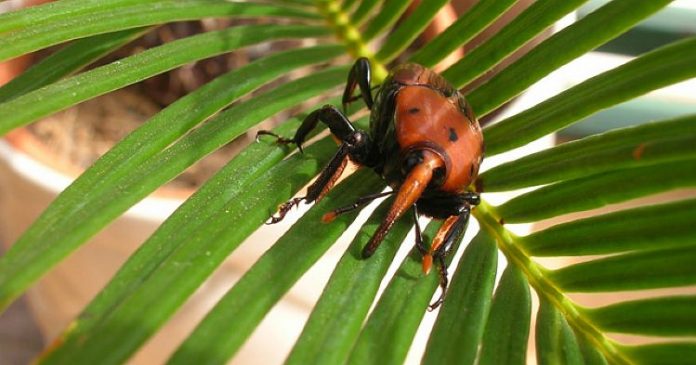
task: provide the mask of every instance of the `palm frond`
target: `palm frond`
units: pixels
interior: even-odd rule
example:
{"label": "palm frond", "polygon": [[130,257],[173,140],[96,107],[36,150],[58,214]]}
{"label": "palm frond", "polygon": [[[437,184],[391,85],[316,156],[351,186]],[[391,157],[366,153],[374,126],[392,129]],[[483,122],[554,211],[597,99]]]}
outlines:
{"label": "palm frond", "polygon": [[[332,96],[347,74],[351,57],[370,57],[376,85],[387,75],[387,63],[401,57],[433,67],[500,17],[514,2],[482,0],[435,39],[415,51],[413,43],[446,1],[425,1],[408,13],[409,0],[242,2],[211,0],[63,0],[0,16],[0,60],[9,59],[38,49],[73,41],[0,89],[0,131],[4,133],[66,108],[186,64],[251,46],[292,38],[319,44],[270,54],[223,75],[171,104],[119,143],[79,177],[44,212],[0,260],[0,307],[6,307],[48,271],[133,205],[207,155],[278,112],[298,107],[314,96]],[[424,363],[525,363],[531,325],[535,325],[536,358],[539,363],[688,363],[696,352],[696,303],[692,295],[659,294],[592,308],[575,301],[573,293],[619,294],[630,290],[681,288],[695,284],[694,257],[696,200],[685,199],[572,220],[521,237],[509,231],[507,223],[531,223],[696,185],[693,114],[585,137],[486,170],[476,181],[485,201],[473,212],[481,230],[463,250],[446,301],[440,309],[422,358]],[[290,147],[264,142],[252,144],[213,176],[150,236],[38,362],[45,364],[125,363],[191,296],[213,271],[285,201],[297,193],[324,165],[335,148],[330,138],[320,138],[296,155]],[[372,212],[341,259],[286,362],[291,363],[403,363],[438,285],[436,275],[422,276],[419,251],[413,247],[391,278],[384,278],[412,223],[401,219],[372,259],[363,261],[358,254],[383,217],[389,200]],[[235,354],[276,303],[345,231],[356,214],[342,216],[330,225],[319,223],[323,212],[354,202],[355,197],[384,189],[384,183],[370,171],[358,171],[344,181],[293,225],[237,282],[171,356],[169,363],[224,363]],[[696,41],[693,37],[657,49],[573,87],[533,107],[485,128],[486,155],[501,154],[568,126],[603,109],[696,76]],[[671,2],[667,1],[614,0],[541,42],[535,48],[468,93],[469,101],[479,116],[485,116],[561,66],[616,37]],[[583,4],[585,0],[538,0],[500,31],[442,73],[457,87],[469,85],[559,20]],[[241,25],[180,39],[87,71],[80,70],[160,24],[208,17],[266,19],[263,25]],[[600,255],[558,268],[546,268],[537,257],[581,256]],[[486,193],[536,188],[498,206],[489,204]],[[642,345],[625,345],[614,338],[615,332],[659,339]],[[291,135],[306,113],[300,113],[273,130],[281,135]],[[308,75],[275,82],[289,72],[318,66]],[[508,263],[496,287],[496,275],[501,252]],[[532,319],[532,290],[541,301],[535,323]],[[431,238],[440,224],[431,221],[424,234]],[[389,282],[377,299],[381,282]]]}

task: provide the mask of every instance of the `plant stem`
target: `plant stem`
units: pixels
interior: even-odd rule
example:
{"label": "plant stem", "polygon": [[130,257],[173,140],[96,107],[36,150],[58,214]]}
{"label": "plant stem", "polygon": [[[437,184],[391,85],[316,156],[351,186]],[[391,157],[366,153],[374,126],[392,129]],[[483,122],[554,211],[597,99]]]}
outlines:
{"label": "plant stem", "polygon": [[334,31],[337,37],[346,47],[349,54],[355,58],[365,57],[370,60],[372,67],[372,76],[374,84],[380,84],[388,73],[385,66],[376,59],[375,55],[368,47],[360,32],[355,24],[351,23],[350,17],[341,6],[339,1],[335,0],[317,0],[316,4],[321,13]]}
{"label": "plant stem", "polygon": [[533,261],[520,245],[518,237],[503,227],[497,214],[492,206],[483,201],[473,213],[483,229],[495,237],[498,246],[510,263],[514,264],[525,273],[530,284],[538,294],[543,296],[555,306],[564,316],[575,332],[594,344],[602,352],[609,363],[622,364],[630,364],[634,363],[619,351],[614,341],[607,337],[584,315],[582,310],[559,289],[548,277],[546,273],[547,269]]}

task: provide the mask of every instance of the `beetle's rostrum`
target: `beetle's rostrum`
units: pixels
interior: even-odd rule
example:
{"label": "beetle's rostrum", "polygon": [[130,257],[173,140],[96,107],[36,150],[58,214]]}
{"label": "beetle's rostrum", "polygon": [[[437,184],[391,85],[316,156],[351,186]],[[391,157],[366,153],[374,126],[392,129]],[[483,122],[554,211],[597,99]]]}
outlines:
{"label": "beetle's rostrum", "polygon": [[[302,152],[302,144],[309,133],[320,121],[328,126],[332,134],[341,141],[338,151],[309,188],[306,196],[293,199],[281,205],[277,215],[271,218],[270,223],[279,222],[291,208],[303,201],[309,203],[318,201],[328,193],[343,172],[349,159],[360,166],[370,167],[379,174],[393,190],[361,197],[353,204],[325,214],[322,220],[328,223],[337,216],[365,205],[377,198],[396,193],[396,197],[386,216],[361,253],[364,258],[370,257],[379,246],[395,222],[411,208],[416,226],[416,244],[423,257],[423,271],[427,274],[435,261],[439,268],[441,295],[429,308],[434,309],[443,302],[448,284],[446,257],[451,254],[453,244],[464,234],[472,207],[479,204],[480,200],[478,193],[466,190],[476,178],[483,156],[484,146],[481,128],[469,105],[459,91],[438,74],[418,64],[402,64],[392,71],[379,88],[373,98],[370,82],[370,64],[366,58],[359,58],[351,69],[342,99],[344,111],[348,104],[361,98],[371,111],[369,131],[357,130],[342,111],[331,105],[327,105],[307,115],[293,138],[284,138],[267,131],[260,131],[259,135],[274,135],[279,143],[295,143]],[[419,215],[445,220],[429,246],[424,245],[417,219]],[[356,87],[360,89],[360,95],[354,96]]]}

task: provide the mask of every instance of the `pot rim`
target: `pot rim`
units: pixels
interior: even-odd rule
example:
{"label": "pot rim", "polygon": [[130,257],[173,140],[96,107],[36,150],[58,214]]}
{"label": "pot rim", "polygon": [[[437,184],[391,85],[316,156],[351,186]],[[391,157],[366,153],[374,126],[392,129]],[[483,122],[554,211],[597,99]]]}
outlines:
{"label": "pot rim", "polygon": [[[57,195],[67,188],[77,177],[84,170],[52,157],[47,148],[34,135],[24,128],[19,128],[5,135],[0,141],[0,159],[4,162],[24,180],[42,188]],[[126,211],[123,215],[135,218],[156,221],[162,221],[172,214],[195,190],[184,188],[161,187],[134,205]]]}

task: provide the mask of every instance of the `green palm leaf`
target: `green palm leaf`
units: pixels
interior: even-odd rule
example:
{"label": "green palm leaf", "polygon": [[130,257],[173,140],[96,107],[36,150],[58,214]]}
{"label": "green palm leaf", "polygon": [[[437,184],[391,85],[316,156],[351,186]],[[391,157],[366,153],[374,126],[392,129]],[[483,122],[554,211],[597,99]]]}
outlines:
{"label": "green palm leaf", "polygon": [[[375,86],[384,78],[390,61],[407,58],[431,67],[485,29],[514,2],[482,0],[435,39],[414,51],[414,41],[447,1],[423,1],[409,13],[404,0],[246,2],[150,0],[64,0],[0,16],[0,60],[58,44],[73,41],[0,89],[0,130],[4,133],[68,107],[183,65],[250,46],[288,39],[306,40],[317,45],[270,54],[223,75],[167,107],[119,143],[68,187],[0,260],[0,307],[6,307],[44,274],[134,204],[196,162],[269,117],[316,96],[332,97],[346,77],[351,57],[368,56],[373,63]],[[539,363],[687,363],[696,354],[696,304],[692,295],[657,294],[641,299],[594,307],[575,301],[573,292],[617,294],[629,290],[681,288],[694,284],[696,200],[684,199],[573,220],[565,215],[696,185],[693,114],[587,137],[507,162],[482,173],[476,184],[485,200],[473,212],[481,232],[465,247],[422,357],[424,363],[523,363],[530,360],[526,343],[532,323],[536,329],[536,358]],[[292,149],[267,142],[253,144],[223,167],[151,235],[38,362],[48,364],[124,363],[173,315],[224,259],[320,170],[336,148],[330,139],[322,138],[290,157]],[[389,200],[373,211],[341,259],[286,362],[291,363],[403,363],[414,339],[437,287],[437,275],[422,275],[420,253],[413,247],[391,278],[385,276],[412,224],[408,218],[400,220],[371,260],[360,259],[359,253],[385,215]],[[359,171],[344,181],[293,225],[237,282],[171,356],[169,363],[224,363],[235,354],[274,305],[350,225],[356,214],[342,216],[330,225],[319,223],[323,212],[353,202],[356,197],[384,189],[384,183],[371,171]],[[691,38],[662,47],[571,88],[531,108],[485,128],[486,153],[490,156],[516,148],[603,109],[646,93],[696,76],[696,40]],[[469,102],[480,117],[489,113],[562,65],[611,40],[666,5],[669,1],[614,0],[554,35],[469,93]],[[492,37],[442,73],[457,87],[471,83],[585,1],[538,0]],[[88,71],[79,70],[160,24],[207,17],[265,19],[263,25],[242,25],[180,39]],[[562,217],[571,220],[521,237],[504,225]],[[601,255],[551,270],[536,257]],[[498,206],[487,203],[487,193],[536,188]],[[626,345],[614,337],[615,332],[658,339],[643,345]],[[305,111],[275,129],[280,135],[292,135]],[[274,82],[290,71],[321,65],[307,76]],[[541,300],[536,322],[532,322],[531,289]],[[499,252],[508,263],[496,288]],[[440,224],[431,222],[424,235],[432,238]],[[389,282],[374,305],[381,282]],[[267,85],[263,93],[249,94]]]}
{"label": "green palm leaf", "polygon": [[531,297],[528,283],[522,273],[513,266],[508,266],[502,276],[494,298],[483,338],[480,359],[481,364],[526,364],[526,354],[530,323]]}

